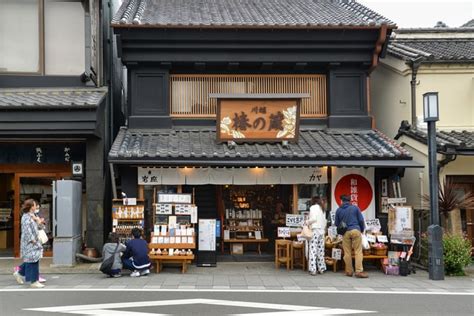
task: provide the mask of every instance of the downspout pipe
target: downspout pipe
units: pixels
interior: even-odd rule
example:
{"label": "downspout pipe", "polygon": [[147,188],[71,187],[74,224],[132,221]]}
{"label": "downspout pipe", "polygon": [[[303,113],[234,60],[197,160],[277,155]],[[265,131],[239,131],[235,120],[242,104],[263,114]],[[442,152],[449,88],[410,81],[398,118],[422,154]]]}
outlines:
{"label": "downspout pipe", "polygon": [[454,147],[447,145],[445,145],[445,149],[443,153],[441,154],[445,155],[445,158],[444,158],[438,162],[438,174],[439,174],[441,169],[448,164],[456,160],[457,157],[456,150]]}
{"label": "downspout pipe", "polygon": [[411,126],[415,127],[417,126],[416,105],[416,93],[417,77],[417,73],[419,68],[421,64],[421,59],[423,58],[418,58],[414,60],[413,60],[410,64],[412,71],[412,75],[410,83],[411,85]]}

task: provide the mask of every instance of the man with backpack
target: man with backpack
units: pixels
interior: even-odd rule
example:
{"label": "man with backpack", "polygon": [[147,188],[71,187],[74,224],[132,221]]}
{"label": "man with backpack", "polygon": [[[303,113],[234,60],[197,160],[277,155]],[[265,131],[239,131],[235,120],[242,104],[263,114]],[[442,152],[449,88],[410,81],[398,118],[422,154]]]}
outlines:
{"label": "man with backpack", "polygon": [[354,250],[355,258],[355,276],[359,278],[368,278],[368,274],[363,271],[362,232],[365,230],[365,222],[360,209],[355,205],[350,205],[350,197],[346,195],[341,195],[342,205],[336,210],[335,224],[338,229],[338,233],[343,234],[343,242],[342,242],[344,254],[345,272],[346,276],[353,277],[352,250]]}

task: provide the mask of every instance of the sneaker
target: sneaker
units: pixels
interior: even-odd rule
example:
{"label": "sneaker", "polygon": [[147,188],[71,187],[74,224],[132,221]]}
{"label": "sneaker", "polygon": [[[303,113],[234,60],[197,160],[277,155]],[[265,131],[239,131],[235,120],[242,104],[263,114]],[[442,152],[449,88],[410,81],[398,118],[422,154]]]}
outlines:
{"label": "sneaker", "polygon": [[353,275],[353,273],[351,272],[345,272],[345,275],[349,277],[352,277]]}
{"label": "sneaker", "polygon": [[310,272],[308,273],[312,276],[316,276],[317,274],[317,272]]}
{"label": "sneaker", "polygon": [[47,282],[46,281],[46,279],[41,276],[39,276],[38,282],[43,283]]}
{"label": "sneaker", "polygon": [[21,284],[25,284],[24,283],[23,277],[18,273],[20,272],[16,271],[13,274],[13,275],[15,278],[18,284],[23,285]]}
{"label": "sneaker", "polygon": [[139,277],[140,275],[141,274],[137,271],[133,271],[130,275],[130,277]]}
{"label": "sneaker", "polygon": [[33,283],[29,286],[32,288],[43,288],[46,286],[42,284],[41,283],[37,281]]}
{"label": "sneaker", "polygon": [[149,274],[150,274],[150,270],[148,269],[146,269],[140,272],[140,276],[145,276]]}
{"label": "sneaker", "polygon": [[354,275],[358,278],[368,278],[368,273],[366,272],[359,272]]}
{"label": "sneaker", "polygon": [[115,274],[110,276],[113,278],[119,278],[123,276],[120,274]]}

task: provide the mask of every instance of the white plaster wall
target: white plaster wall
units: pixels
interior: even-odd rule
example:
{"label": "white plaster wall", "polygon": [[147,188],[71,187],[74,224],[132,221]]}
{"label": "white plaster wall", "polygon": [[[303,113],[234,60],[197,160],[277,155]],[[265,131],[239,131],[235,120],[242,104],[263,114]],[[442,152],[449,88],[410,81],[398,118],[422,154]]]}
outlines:
{"label": "white plaster wall", "polygon": [[407,70],[407,66],[402,62],[392,57],[386,57],[370,76],[370,90],[371,108],[375,121],[375,127],[389,137],[393,138],[397,133],[402,120],[411,120],[411,102],[410,85],[411,75]]}
{"label": "white plaster wall", "polygon": [[474,64],[462,66],[421,66],[418,75],[419,84],[417,87],[417,116],[423,118],[423,94],[432,91],[439,93],[439,105],[440,111],[439,116],[440,120],[437,123],[437,129],[453,130],[474,129]]}

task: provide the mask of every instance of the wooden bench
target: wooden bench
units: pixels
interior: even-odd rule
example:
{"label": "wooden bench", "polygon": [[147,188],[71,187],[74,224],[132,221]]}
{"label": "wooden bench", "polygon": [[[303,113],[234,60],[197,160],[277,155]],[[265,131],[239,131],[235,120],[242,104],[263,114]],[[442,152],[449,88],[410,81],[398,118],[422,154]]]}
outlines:
{"label": "wooden bench", "polygon": [[[368,260],[376,260],[377,265],[382,269],[381,259],[385,259],[389,257],[385,255],[363,255],[363,261]],[[344,264],[344,260],[342,259],[340,260],[334,260],[333,268],[333,272],[337,272],[337,266],[339,261],[342,261],[343,266]],[[356,255],[352,255],[353,260],[355,256]]]}
{"label": "wooden bench", "polygon": [[163,268],[163,264],[166,263],[181,264],[182,268],[182,273],[188,272],[187,271],[187,265],[191,263],[193,259],[194,261],[194,255],[187,255],[183,256],[179,255],[180,256],[176,255],[171,256],[167,255],[150,255],[150,260],[155,262],[156,266],[156,273],[160,273],[161,272]]}
{"label": "wooden bench", "polygon": [[230,254],[233,254],[232,249],[232,244],[236,243],[249,244],[257,244],[257,250],[260,256],[261,254],[261,249],[260,247],[261,243],[268,243],[270,239],[264,238],[260,239],[230,239],[224,240],[224,243],[229,243],[230,245]]}

